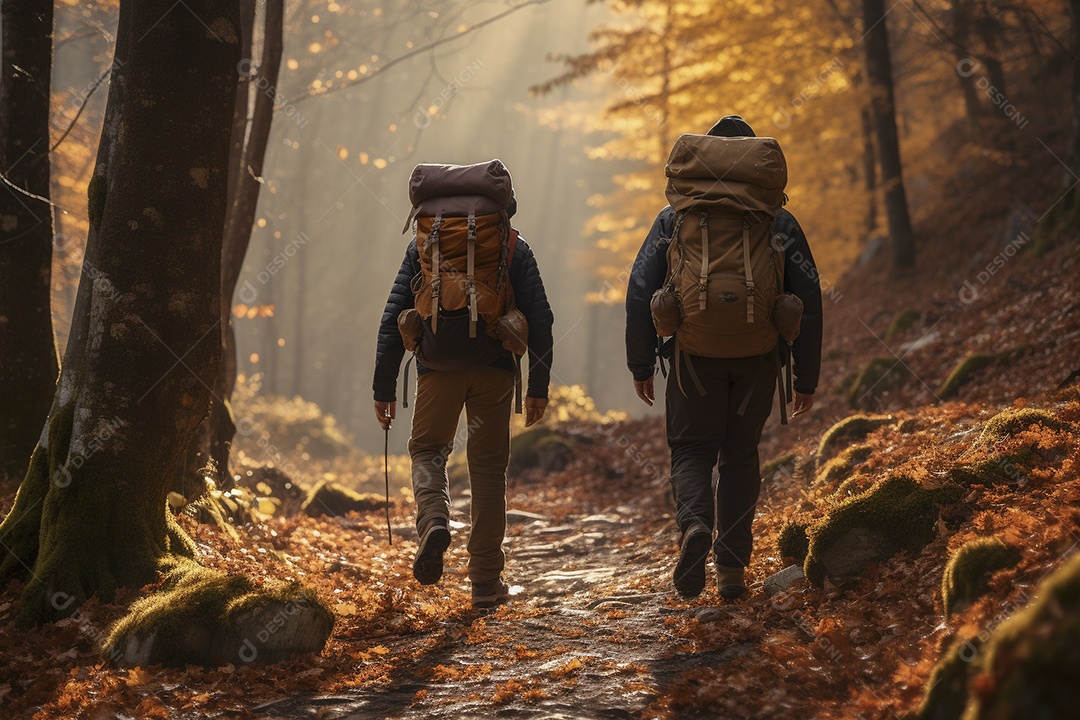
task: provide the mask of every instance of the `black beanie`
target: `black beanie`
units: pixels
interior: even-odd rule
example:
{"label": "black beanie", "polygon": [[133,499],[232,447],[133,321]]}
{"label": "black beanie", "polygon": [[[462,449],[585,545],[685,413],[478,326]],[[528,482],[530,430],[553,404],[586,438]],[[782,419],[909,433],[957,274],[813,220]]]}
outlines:
{"label": "black beanie", "polygon": [[756,134],[746,121],[740,116],[736,115],[729,115],[721,119],[706,133],[711,136],[726,137],[756,137]]}

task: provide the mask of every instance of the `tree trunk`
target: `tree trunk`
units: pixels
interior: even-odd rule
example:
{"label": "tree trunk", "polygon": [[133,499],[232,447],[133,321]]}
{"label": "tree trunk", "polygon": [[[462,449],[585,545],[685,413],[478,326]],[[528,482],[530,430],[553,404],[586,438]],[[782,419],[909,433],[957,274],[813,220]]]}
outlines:
{"label": "tree trunk", "polygon": [[[231,489],[233,480],[229,467],[230,447],[237,428],[230,401],[237,377],[236,337],[232,321],[232,300],[250,240],[261,186],[264,160],[271,127],[283,45],[283,0],[268,0],[265,9],[262,55],[257,70],[253,63],[253,35],[256,7],[254,0],[240,0],[243,37],[240,81],[234,109],[230,158],[229,201],[223,240],[221,275],[221,321],[223,358],[214,387],[214,401],[186,455],[186,460],[173,487],[190,499],[202,494],[205,485],[195,477],[210,459],[216,472],[215,481],[220,489]],[[249,86],[254,81],[256,89],[254,104],[250,104]]]}
{"label": "tree trunk", "polygon": [[117,586],[137,587],[155,578],[159,560],[167,554],[194,550],[165,509],[169,482],[206,410],[220,361],[220,257],[225,214],[230,127],[237,83],[239,19],[236,5],[190,0],[181,8],[170,7],[170,0],[122,0],[114,65],[97,165],[88,191],[89,238],[68,347],[45,438],[38,444],[13,508],[0,528],[0,582],[15,576],[28,577],[20,620],[24,625],[64,616],[93,593],[108,600]]}
{"label": "tree trunk", "polygon": [[914,238],[903,181],[898,133],[896,123],[894,89],[888,33],[883,0],[863,0],[864,36],[867,76],[871,98],[872,115],[876,138],[885,208],[893,253],[892,266],[894,272],[900,273],[914,266],[915,258]]}
{"label": "tree trunk", "polygon": [[864,107],[860,114],[863,151],[863,174],[864,188],[867,194],[867,202],[865,226],[868,237],[874,234],[877,228],[878,218],[877,179],[877,156],[874,145],[874,125],[871,111],[869,107]]}
{"label": "tree trunk", "polygon": [[2,0],[2,60],[0,64],[0,171],[8,181],[0,187],[0,474],[22,479],[46,421],[57,381],[58,361],[50,309],[53,227],[50,197],[49,123],[53,20],[53,0]]}

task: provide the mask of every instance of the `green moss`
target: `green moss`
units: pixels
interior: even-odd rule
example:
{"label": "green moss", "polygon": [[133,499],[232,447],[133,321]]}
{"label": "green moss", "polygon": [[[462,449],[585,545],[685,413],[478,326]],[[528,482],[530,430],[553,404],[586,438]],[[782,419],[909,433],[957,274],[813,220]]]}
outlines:
{"label": "green moss", "polygon": [[558,471],[564,467],[576,448],[572,438],[553,427],[541,425],[526,430],[511,439],[511,456],[508,469],[515,473],[532,468],[539,468],[545,471]]}
{"label": "green moss", "polygon": [[841,482],[850,476],[854,468],[869,458],[873,451],[869,445],[855,445],[848,448],[827,463],[817,475],[816,482],[819,486]]}
{"label": "green moss", "polygon": [[[840,502],[810,530],[810,545],[804,568],[807,578],[820,587],[828,576],[837,581],[843,580],[848,572],[856,572],[858,568],[847,566],[883,560],[903,550],[918,552],[933,538],[938,505],[957,501],[963,490],[952,485],[934,489],[925,489],[908,476],[894,475],[878,482],[866,492]],[[844,567],[843,573],[837,570],[842,563]]]}
{"label": "green moss", "polygon": [[986,592],[991,575],[998,570],[1015,566],[1021,557],[1016,550],[1007,546],[997,538],[985,537],[969,541],[960,546],[952,555],[944,571],[941,590],[944,607],[947,616],[964,609]]}
{"label": "green moss", "polygon": [[869,489],[876,480],[872,475],[856,474],[843,481],[837,488],[832,495],[833,498],[839,501],[851,496],[857,495],[862,493]]}
{"label": "green moss", "polygon": [[968,641],[957,639],[942,654],[931,673],[926,685],[927,689],[918,709],[912,716],[912,720],[961,720],[968,698],[968,684],[978,667],[979,649],[978,640]]}
{"label": "green moss", "polygon": [[961,485],[982,485],[987,486],[1005,483],[1017,483],[1023,478],[1025,471],[1030,465],[1033,454],[1031,448],[1023,448],[1013,453],[997,455],[977,462],[958,466],[951,469],[949,475],[951,481]]}
{"label": "green moss", "polygon": [[985,717],[1006,718],[1058,718],[1075,717],[1080,703],[1080,683],[1076,683],[1076,670],[1080,665],[1080,553],[1074,553],[1062,567],[1041,583],[1035,591],[1035,599],[1000,625],[985,643],[981,671],[986,677],[979,685],[988,689],[972,698],[964,716],[965,720]]}
{"label": "green moss", "polygon": [[[259,588],[246,577],[228,575],[205,568],[192,561],[173,557],[162,562],[161,571],[166,575],[161,587],[148,596],[132,604],[127,614],[112,627],[104,644],[104,654],[120,657],[131,643],[152,645],[146,661],[155,664],[181,665],[192,664],[210,665],[238,661],[237,653],[255,638],[247,638],[238,623],[240,617],[266,607],[281,607],[282,624],[300,607],[321,614],[330,626],[334,619],[313,591],[295,583],[271,583]],[[264,653],[264,660],[276,659],[269,653]]]}
{"label": "green moss", "polygon": [[859,414],[844,419],[835,424],[825,432],[820,441],[818,449],[818,457],[825,457],[850,444],[864,439],[877,428],[890,424],[894,421],[893,416],[870,416]]}
{"label": "green moss", "polygon": [[985,423],[979,438],[979,443],[993,443],[1017,434],[1035,425],[1040,425],[1053,430],[1059,430],[1065,428],[1066,424],[1058,420],[1047,411],[1034,408],[1009,408],[997,414]]}
{"label": "green moss", "polygon": [[763,465],[760,474],[762,479],[767,480],[771,480],[779,474],[785,474],[789,476],[795,468],[798,456],[794,453],[788,453],[774,458]]}
{"label": "green moss", "polygon": [[922,313],[918,311],[909,309],[897,313],[893,318],[883,338],[887,341],[911,328],[916,322],[922,318]]}
{"label": "green moss", "polygon": [[967,383],[974,374],[998,362],[999,356],[995,355],[979,354],[972,353],[967,355],[956,364],[946,379],[936,391],[936,395],[943,400],[954,398],[960,387]]}
{"label": "green moss", "polygon": [[778,540],[778,549],[782,558],[792,558],[800,564],[804,562],[809,548],[808,523],[799,521],[788,521],[781,529]]}
{"label": "green moss", "polygon": [[846,395],[849,404],[853,407],[865,407],[873,404],[876,399],[885,393],[900,388],[913,376],[910,370],[904,362],[893,357],[871,359],[863,368],[848,389]]}

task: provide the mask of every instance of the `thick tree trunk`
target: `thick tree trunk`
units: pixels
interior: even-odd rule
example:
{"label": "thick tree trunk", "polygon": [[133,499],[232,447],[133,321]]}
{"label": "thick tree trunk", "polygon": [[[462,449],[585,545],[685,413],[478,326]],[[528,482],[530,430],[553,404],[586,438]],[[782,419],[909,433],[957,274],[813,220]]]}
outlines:
{"label": "thick tree trunk", "polygon": [[895,112],[894,85],[884,4],[884,0],[863,0],[864,28],[864,46],[873,120],[877,142],[885,209],[893,252],[892,265],[894,272],[902,272],[914,266],[915,258],[914,238],[903,181],[901,160]]}
{"label": "thick tree trunk", "polygon": [[11,512],[0,527],[0,579],[28,577],[20,620],[30,624],[66,615],[94,592],[107,599],[117,586],[138,586],[154,578],[160,559],[169,552],[190,551],[192,546],[166,514],[168,483],[203,416],[220,361],[220,256],[225,212],[230,129],[237,82],[239,19],[236,5],[189,0],[182,11],[166,0],[122,0],[114,65],[98,162],[89,190],[90,234],[68,347],[46,437],[39,445]]}
{"label": "thick tree trunk", "polygon": [[1071,65],[1072,73],[1071,97],[1072,119],[1070,142],[1065,156],[1066,170],[1062,177],[1061,196],[1040,221],[1034,236],[1036,247],[1041,250],[1051,243],[1056,235],[1063,232],[1075,232],[1080,229],[1080,0],[1069,0],[1070,30],[1072,53]]}
{"label": "thick tree trunk", "polygon": [[0,170],[7,181],[0,185],[0,475],[22,478],[48,415],[58,377],[58,361],[50,310],[51,268],[53,231],[52,210],[48,203],[50,193],[49,128],[53,19],[53,0],[2,0],[2,60],[0,64]]}
{"label": "thick tree trunk", "polygon": [[868,107],[864,107],[860,114],[863,151],[862,156],[864,188],[867,194],[867,202],[865,228],[868,237],[874,234],[877,228],[878,218],[877,179],[877,156],[874,144],[874,125],[871,112]]}

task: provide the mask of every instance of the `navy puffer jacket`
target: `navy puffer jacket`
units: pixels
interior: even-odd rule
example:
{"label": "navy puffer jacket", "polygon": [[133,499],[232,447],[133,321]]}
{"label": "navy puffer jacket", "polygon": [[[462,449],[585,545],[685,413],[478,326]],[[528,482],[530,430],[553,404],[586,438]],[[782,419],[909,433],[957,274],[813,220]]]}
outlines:
{"label": "navy puffer jacket", "polygon": [[[528,349],[529,358],[527,396],[539,398],[548,398],[553,340],[552,336],[553,316],[534,254],[528,244],[519,235],[509,269],[509,279],[514,291],[516,307],[524,314],[529,326]],[[396,388],[401,362],[406,351],[397,326],[397,318],[402,311],[414,307],[413,279],[420,271],[419,253],[414,240],[409,245],[392,287],[380,324],[373,384],[375,401],[388,402],[397,401]],[[507,352],[491,365],[513,371],[514,363],[511,353]],[[418,374],[431,371],[417,362]]]}

